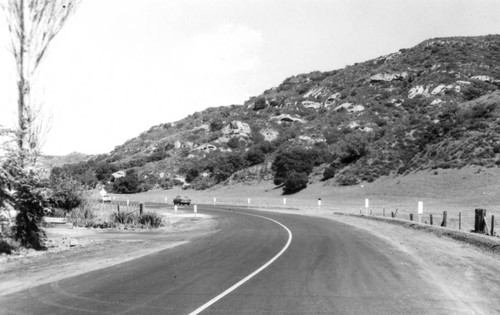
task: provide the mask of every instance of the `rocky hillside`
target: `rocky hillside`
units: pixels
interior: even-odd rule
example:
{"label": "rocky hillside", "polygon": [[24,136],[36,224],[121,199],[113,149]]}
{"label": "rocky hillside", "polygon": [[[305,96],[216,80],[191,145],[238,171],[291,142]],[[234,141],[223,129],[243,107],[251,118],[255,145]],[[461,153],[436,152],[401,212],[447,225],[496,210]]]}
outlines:
{"label": "rocky hillside", "polygon": [[[329,185],[350,185],[373,180],[383,175],[404,173],[415,170],[435,168],[460,168],[466,165],[478,165],[493,167],[500,164],[499,120],[500,88],[500,34],[477,37],[438,38],[425,41],[412,48],[329,72],[314,72],[298,75],[285,79],[282,84],[248,100],[242,104],[208,109],[191,115],[182,120],[155,126],[116,148],[108,154],[95,157],[86,163],[103,179],[103,173],[119,170],[135,169],[145,190],[158,185],[163,187],[188,182],[192,188],[203,189],[219,183],[276,179],[279,168],[276,164],[277,157],[290,153],[284,160],[299,156],[298,160],[309,160],[313,168],[304,172],[310,181],[324,181]],[[295,162],[282,165],[291,168]]]}

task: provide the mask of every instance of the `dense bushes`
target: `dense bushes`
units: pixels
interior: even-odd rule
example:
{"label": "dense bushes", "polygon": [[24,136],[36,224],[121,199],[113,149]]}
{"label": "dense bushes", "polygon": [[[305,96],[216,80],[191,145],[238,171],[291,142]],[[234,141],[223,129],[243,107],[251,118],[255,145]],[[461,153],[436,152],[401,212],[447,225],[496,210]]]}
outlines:
{"label": "dense bushes", "polygon": [[63,209],[69,211],[74,208],[78,207],[84,202],[87,197],[87,188],[78,181],[68,176],[64,176],[58,177],[52,176],[49,185],[51,192],[49,199],[49,201],[53,207]]}
{"label": "dense bushes", "polygon": [[140,188],[140,183],[137,172],[135,169],[131,169],[126,172],[126,176],[117,179],[112,183],[111,187],[113,192],[118,193],[136,193],[141,191]]}
{"label": "dense bushes", "polygon": [[285,194],[292,194],[297,192],[307,187],[308,179],[308,175],[304,173],[302,173],[292,172],[292,173],[288,175],[284,182],[284,186],[283,190]]}
{"label": "dense bushes", "polygon": [[295,148],[288,151],[283,151],[278,153],[272,165],[272,169],[275,173],[274,178],[274,184],[279,185],[284,184],[284,193],[288,194],[296,192],[306,187],[308,180],[308,175],[312,172],[313,167],[330,161],[333,158],[327,148],[319,148],[307,149]]}
{"label": "dense bushes", "polygon": [[349,134],[344,137],[339,147],[340,151],[339,153],[340,157],[340,161],[345,164],[349,164],[354,162],[368,153],[368,144],[366,140],[363,136],[356,134]]}
{"label": "dense bushes", "polygon": [[330,166],[326,167],[323,173],[323,177],[322,180],[325,181],[329,179],[334,177],[336,169],[334,167]]}
{"label": "dense bushes", "polygon": [[313,162],[311,158],[311,151],[297,148],[292,150],[278,153],[272,165],[272,169],[275,173],[274,178],[274,184],[279,185],[283,184],[288,177],[293,173],[302,173],[308,175],[312,172],[313,168]]}
{"label": "dense bushes", "polygon": [[16,217],[16,222],[14,235],[16,240],[18,240],[23,247],[39,250],[45,248],[46,235],[43,229],[40,228],[41,221],[46,212],[47,204],[43,188],[38,184],[36,180],[29,176],[20,178],[16,186],[15,201],[16,199],[16,209],[19,211]]}
{"label": "dense bushes", "polygon": [[245,160],[248,162],[249,166],[251,166],[259,164],[265,161],[265,155],[260,149],[254,148],[247,152],[245,156]]}

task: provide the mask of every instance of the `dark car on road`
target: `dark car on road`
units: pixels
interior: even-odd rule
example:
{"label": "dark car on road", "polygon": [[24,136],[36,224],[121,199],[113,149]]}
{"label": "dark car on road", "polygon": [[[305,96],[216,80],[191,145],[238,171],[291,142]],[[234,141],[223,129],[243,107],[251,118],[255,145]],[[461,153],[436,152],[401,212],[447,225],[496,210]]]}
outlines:
{"label": "dark car on road", "polygon": [[191,201],[191,199],[186,196],[177,196],[173,201],[174,205],[190,205]]}

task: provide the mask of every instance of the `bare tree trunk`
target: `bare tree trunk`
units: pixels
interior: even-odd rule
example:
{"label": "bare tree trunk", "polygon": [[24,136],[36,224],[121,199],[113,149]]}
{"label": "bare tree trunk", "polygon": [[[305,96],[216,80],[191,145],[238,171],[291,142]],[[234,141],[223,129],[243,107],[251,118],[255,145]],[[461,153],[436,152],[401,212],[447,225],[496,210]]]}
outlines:
{"label": "bare tree trunk", "polygon": [[37,124],[41,123],[38,108],[41,105],[34,102],[31,86],[33,77],[38,67],[46,54],[49,44],[61,29],[69,17],[75,10],[79,0],[9,0],[2,7],[6,14],[11,40],[11,50],[17,65],[18,80],[17,84],[18,92],[18,126],[17,143],[22,156],[31,155],[36,156],[40,146],[42,128]]}

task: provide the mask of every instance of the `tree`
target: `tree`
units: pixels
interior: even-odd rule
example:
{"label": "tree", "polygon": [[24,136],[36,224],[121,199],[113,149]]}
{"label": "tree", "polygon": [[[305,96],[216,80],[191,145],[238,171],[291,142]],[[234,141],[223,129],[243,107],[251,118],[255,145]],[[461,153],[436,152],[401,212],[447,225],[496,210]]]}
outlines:
{"label": "tree", "polygon": [[112,187],[113,192],[118,193],[136,193],[140,191],[139,187],[141,183],[140,183],[137,172],[135,169],[131,169],[126,171],[126,176],[121,178],[116,179],[113,184]]}
{"label": "tree", "polygon": [[[2,163],[1,167],[11,175],[9,190],[15,191],[12,197],[14,206],[19,212],[16,218],[15,236],[23,246],[43,249],[44,233],[39,227],[42,217],[45,212],[46,196],[40,185],[39,169],[34,164],[38,155],[44,133],[44,128],[40,121],[40,111],[41,105],[36,103],[32,91],[33,79],[40,64],[45,56],[50,43],[58,33],[76,7],[79,0],[8,0],[1,6],[5,13],[11,40],[10,48],[16,62],[18,101],[18,123],[16,135],[17,151],[12,153],[7,161]],[[1,185],[5,185],[3,178]],[[0,190],[5,191],[3,186]]]}
{"label": "tree", "polygon": [[307,187],[308,179],[308,175],[304,173],[302,173],[292,172],[286,179],[284,183],[284,187],[283,188],[284,194],[292,194],[297,192]]}
{"label": "tree", "polygon": [[17,68],[18,110],[18,125],[17,142],[20,150],[36,153],[41,144],[42,128],[38,121],[40,104],[35,104],[32,89],[33,78],[40,64],[45,56],[50,43],[62,28],[75,9],[79,0],[9,0],[2,7],[6,14],[9,32],[11,36],[11,51],[15,59]]}
{"label": "tree", "polygon": [[311,151],[299,148],[296,148],[290,151],[280,152],[276,157],[272,165],[272,170],[275,171],[274,182],[276,185],[280,185],[284,183],[287,178],[293,173],[303,173],[307,176],[312,172],[313,168],[313,164],[314,160],[311,154]]}

